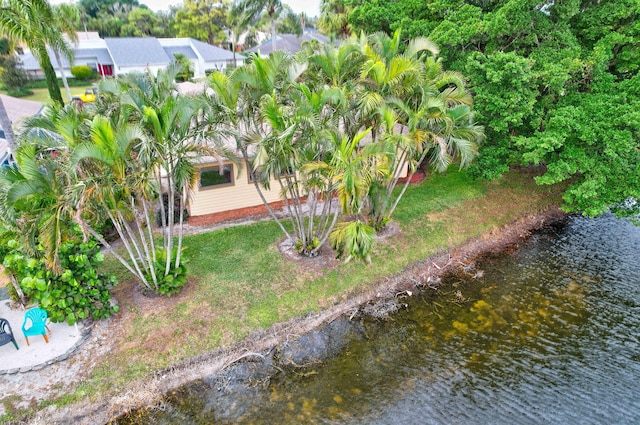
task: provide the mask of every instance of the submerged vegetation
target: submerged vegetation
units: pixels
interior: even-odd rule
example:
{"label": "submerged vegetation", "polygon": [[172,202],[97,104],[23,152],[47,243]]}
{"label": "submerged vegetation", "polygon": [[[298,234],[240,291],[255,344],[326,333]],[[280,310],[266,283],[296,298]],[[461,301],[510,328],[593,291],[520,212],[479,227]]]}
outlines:
{"label": "submerged vegetation", "polygon": [[[307,44],[296,56],[277,51],[268,57],[248,56],[243,66],[209,75],[202,94],[187,96],[176,91],[177,63],[158,73],[135,74],[102,81],[96,104],[63,106],[58,93],[43,115],[28,120],[13,149],[15,164],[0,171],[0,250],[13,279],[14,294],[22,303],[39,302],[54,320],[72,323],[88,317],[103,318],[119,311],[111,302],[112,292],[120,303],[122,331],[110,354],[60,404],[118,392],[132,381],[196,355],[236,343],[253,332],[339,302],[414,263],[520,218],[560,204],[563,195],[565,209],[595,216],[609,209],[634,214],[640,197],[640,101],[638,3],[631,0],[555,2],[541,3],[532,0],[399,2],[395,1],[324,1],[322,27],[342,39],[339,44]],[[245,168],[274,221],[196,235],[184,235],[188,198],[199,178],[199,164],[225,159]],[[271,210],[262,191],[278,189],[288,214],[283,220]],[[59,32],[41,33],[29,28],[44,61],[47,43],[58,41]],[[45,0],[7,3],[24,12],[50,13]],[[283,235],[301,255],[293,262],[284,260],[276,246]],[[376,236],[393,220],[403,233],[380,244]],[[507,172],[513,164],[537,165],[534,186],[527,173]],[[428,177],[420,186],[409,186],[416,172]],[[492,182],[474,179],[463,169],[471,163],[473,177],[500,178]],[[330,246],[343,264],[320,254]],[[138,292],[174,297],[134,299]],[[97,242],[111,253],[104,266]],[[9,129],[8,119],[0,101],[0,120]],[[458,330],[476,326],[459,321]],[[122,246],[112,245],[115,234]]]}

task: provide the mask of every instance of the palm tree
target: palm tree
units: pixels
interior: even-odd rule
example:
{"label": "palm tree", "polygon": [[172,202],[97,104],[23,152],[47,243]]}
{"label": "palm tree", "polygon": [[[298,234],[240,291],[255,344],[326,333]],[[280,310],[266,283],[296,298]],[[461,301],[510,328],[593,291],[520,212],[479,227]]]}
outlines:
{"label": "palm tree", "polygon": [[269,18],[271,29],[273,51],[277,51],[276,42],[276,20],[284,8],[281,0],[240,0],[235,7],[236,7],[244,11],[245,22],[249,22],[256,21],[264,12]]}
{"label": "palm tree", "polygon": [[50,24],[56,22],[52,9],[46,0],[1,0],[0,5],[0,32],[15,40],[20,40],[26,44],[37,59],[44,72],[50,97],[53,102],[64,104],[58,84],[56,74],[51,62],[47,48],[47,44],[55,51],[68,51],[67,46],[58,27]]}
{"label": "palm tree", "polygon": [[350,5],[346,4],[345,0],[323,0],[321,4],[321,14],[318,23],[318,28],[326,34],[335,36],[341,39],[347,38],[351,33],[351,27],[348,21],[349,15],[354,8]]}
{"label": "palm tree", "polygon": [[[435,56],[439,49],[427,39],[419,38],[411,40],[406,46],[404,53],[400,53],[401,44],[400,31],[396,31],[393,37],[378,33],[370,39],[366,49],[367,61],[363,64],[361,75],[365,80],[366,89],[362,95],[361,102],[365,121],[380,131],[379,142],[391,145],[397,154],[388,157],[392,162],[391,173],[373,185],[370,197],[370,220],[377,229],[384,227],[404,194],[413,175],[422,165],[426,158],[438,171],[444,171],[456,157],[460,159],[460,166],[466,166],[477,154],[477,145],[483,136],[483,128],[473,123],[473,114],[470,109],[473,100],[465,87],[465,81],[459,73],[443,71],[441,63]],[[402,173],[402,167],[408,170],[407,181],[398,196],[393,200],[393,193]]]}
{"label": "palm tree", "polygon": [[248,24],[243,18],[241,10],[237,7],[232,7],[227,15],[226,21],[228,32],[228,36],[231,42],[233,55],[234,67],[237,67],[236,54],[237,46],[241,35],[246,29]]}
{"label": "palm tree", "polygon": [[[304,70],[284,52],[275,52],[268,57],[253,56],[248,64],[235,70],[230,76],[217,72],[212,74],[209,81],[210,86],[213,90],[213,94],[209,100],[210,110],[209,117],[219,116],[218,123],[212,124],[211,128],[215,129],[214,133],[235,140],[236,149],[241,155],[248,173],[253,173],[252,159],[249,154],[252,145],[266,137],[262,119],[259,113],[261,100],[266,95],[286,92],[292,84]],[[289,240],[294,239],[266,200],[259,183],[258,179],[253,179],[255,187],[269,213]]]}
{"label": "palm tree", "polygon": [[[53,9],[55,20],[53,24],[59,28],[61,33],[66,34],[69,39],[69,41],[75,44],[78,40],[75,23],[79,17],[79,11],[77,7],[67,4],[61,4]],[[64,70],[60,55],[60,51],[54,48],[54,53],[57,63],[59,72],[69,101],[72,101],[72,96]],[[74,51],[64,42],[62,51],[71,63],[73,61]]]}
{"label": "palm tree", "polygon": [[[119,104],[119,108],[106,110],[112,119],[94,118],[93,141],[79,146],[74,153],[75,162],[85,166],[98,166],[103,172],[92,174],[90,189],[85,192],[88,199],[95,199],[114,223],[129,255],[129,261],[119,260],[148,288],[161,293],[171,292],[180,288],[170,286],[180,278],[185,283],[181,255],[183,240],[184,211],[188,195],[196,181],[198,159],[205,155],[217,156],[228,155],[226,151],[208,138],[205,105],[197,99],[177,95],[173,82],[180,67],[173,65],[155,76],[150,73],[131,75],[119,80],[101,85],[101,90],[110,101]],[[151,230],[153,226],[151,215],[157,203],[162,231],[162,246],[157,249]],[[124,131],[123,136],[116,136],[119,130]],[[176,215],[178,219],[177,230],[174,221]]]}
{"label": "palm tree", "polygon": [[17,164],[2,170],[0,177],[3,188],[2,202],[3,220],[19,228],[25,249],[32,254],[36,253],[38,243],[43,246],[48,267],[55,271],[60,271],[58,252],[62,242],[73,233],[72,207],[73,203],[69,201],[74,187],[67,168],[57,155],[51,155],[52,150],[36,136],[32,135],[25,138],[25,142],[13,153]]}

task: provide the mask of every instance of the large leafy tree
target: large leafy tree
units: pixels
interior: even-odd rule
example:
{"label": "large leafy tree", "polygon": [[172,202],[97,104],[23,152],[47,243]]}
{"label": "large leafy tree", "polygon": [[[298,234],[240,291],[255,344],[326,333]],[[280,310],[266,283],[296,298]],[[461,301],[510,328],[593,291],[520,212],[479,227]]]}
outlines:
{"label": "large leafy tree", "polygon": [[[445,65],[465,73],[470,80],[479,122],[486,125],[488,137],[475,164],[475,173],[487,177],[496,177],[514,163],[538,163],[548,167],[548,174],[539,181],[548,183],[568,180],[581,186],[570,185],[565,198],[565,209],[593,215],[637,195],[634,142],[622,143],[627,134],[635,134],[633,129],[617,124],[613,117],[630,115],[618,102],[632,102],[640,61],[639,26],[640,4],[634,0],[591,1],[587,0],[544,2],[533,0],[483,1],[461,0],[436,0],[428,2],[394,2],[355,0],[348,22],[357,30],[390,32],[401,27],[410,36],[421,35],[428,36],[441,46]],[[601,154],[616,152],[614,169],[630,173],[628,178],[619,179],[626,184],[616,184],[604,167],[592,165],[610,161]],[[591,128],[590,141],[576,128]],[[603,102],[614,115],[601,111],[597,102]],[[591,142],[592,149],[577,146]]]}
{"label": "large leafy tree", "polygon": [[186,0],[182,9],[177,10],[174,22],[174,26],[177,30],[178,37],[191,37],[212,44],[220,44],[226,41],[226,35],[224,32],[228,10],[227,9],[227,3],[221,0]]}
{"label": "large leafy tree", "polygon": [[44,22],[55,23],[56,19],[51,7],[46,0],[3,0],[0,4],[0,32],[13,39],[23,41],[30,49],[39,62],[44,72],[51,100],[63,104],[63,100],[60,91],[55,71],[52,65],[47,46],[51,47],[55,51],[69,51],[69,48],[62,35],[60,28],[56,25],[43,25]]}

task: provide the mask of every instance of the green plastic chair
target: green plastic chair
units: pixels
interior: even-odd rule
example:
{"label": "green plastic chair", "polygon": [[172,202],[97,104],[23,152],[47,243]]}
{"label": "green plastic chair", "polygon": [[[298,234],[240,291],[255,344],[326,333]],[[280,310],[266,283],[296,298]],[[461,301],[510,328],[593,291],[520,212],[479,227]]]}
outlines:
{"label": "green plastic chair", "polygon": [[15,339],[10,325],[8,321],[4,318],[0,318],[0,346],[8,343],[12,342],[16,349],[19,350],[19,348]]}
{"label": "green plastic chair", "polygon": [[25,318],[22,326],[22,330],[28,346],[29,344],[28,336],[42,335],[46,342],[48,344],[47,331],[51,332],[47,326],[48,315],[45,310],[36,307],[29,310],[25,313]]}

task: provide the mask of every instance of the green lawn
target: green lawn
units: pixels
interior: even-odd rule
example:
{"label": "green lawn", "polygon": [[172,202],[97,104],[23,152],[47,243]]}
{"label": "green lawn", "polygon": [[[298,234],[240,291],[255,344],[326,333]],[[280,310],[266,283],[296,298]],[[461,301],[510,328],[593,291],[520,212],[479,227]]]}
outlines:
{"label": "green lawn", "polygon": [[[27,100],[36,101],[47,104],[51,101],[49,95],[47,88],[32,88],[33,94],[29,96],[21,97],[21,99]],[[97,86],[95,82],[90,82],[85,85],[79,86],[74,86],[70,87],[70,89],[72,96],[78,96],[84,93],[86,88],[93,87]],[[67,99],[66,92],[63,85],[61,83],[60,88],[63,98],[66,103]],[[6,90],[0,90],[1,94],[7,94]]]}
{"label": "green lawn", "polygon": [[443,175],[434,175],[420,185],[409,188],[394,217],[403,233],[376,245],[371,266],[356,262],[339,264],[336,268],[312,271],[283,257],[276,246],[283,237],[276,224],[269,221],[189,236],[185,239],[186,255],[191,276],[188,286],[179,294],[170,299],[152,298],[141,301],[142,295],[134,295],[137,287],[127,276],[112,257],[105,265],[106,270],[116,273],[122,280],[116,291],[121,308],[119,321],[120,335],[114,335],[112,351],[107,358],[98,359],[99,364],[83,382],[54,403],[66,404],[80,401],[86,397],[110,395],[123,390],[129,382],[201,353],[228,346],[249,336],[251,332],[268,328],[276,323],[329,307],[418,261],[461,244],[466,240],[484,235],[523,216],[535,214],[561,202],[558,190],[536,186],[530,175],[512,173],[497,182],[487,183],[472,180],[467,174],[453,171]]}

